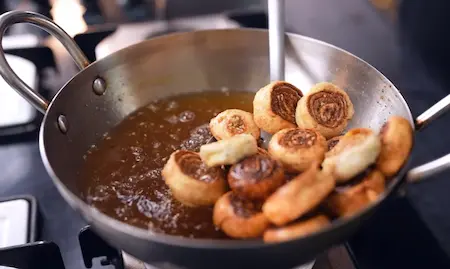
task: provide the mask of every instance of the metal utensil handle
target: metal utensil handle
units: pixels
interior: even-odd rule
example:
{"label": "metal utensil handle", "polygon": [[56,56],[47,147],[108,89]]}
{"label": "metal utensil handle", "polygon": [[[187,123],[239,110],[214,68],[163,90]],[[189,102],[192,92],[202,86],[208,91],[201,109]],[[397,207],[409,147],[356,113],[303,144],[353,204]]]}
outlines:
{"label": "metal utensil handle", "polygon": [[268,10],[269,32],[269,47],[270,79],[271,81],[280,80],[284,80],[285,72],[285,46],[284,42],[285,28],[285,7],[284,0],[268,0]]}
{"label": "metal utensil handle", "polygon": [[[10,26],[17,23],[28,23],[36,26],[44,30],[58,39],[64,46],[70,54],[77,65],[81,70],[88,66],[90,63],[88,59],[70,36],[61,28],[48,18],[42,15],[33,12],[15,11],[11,11],[0,15],[0,44],[2,44],[2,40],[6,30]],[[42,113],[46,112],[49,103],[50,102],[36,92],[21,79],[16,74],[11,68],[6,59],[3,48],[0,45],[0,74],[6,82],[31,104]]]}
{"label": "metal utensil handle", "polygon": [[[412,169],[408,172],[406,177],[409,182],[415,182],[419,181],[428,177],[439,173],[449,168],[450,168],[450,154],[447,155],[419,166]],[[415,123],[415,127],[418,131],[422,130],[431,122],[435,120],[441,116],[445,113],[450,109],[450,94],[449,94],[424,112],[416,118]]]}

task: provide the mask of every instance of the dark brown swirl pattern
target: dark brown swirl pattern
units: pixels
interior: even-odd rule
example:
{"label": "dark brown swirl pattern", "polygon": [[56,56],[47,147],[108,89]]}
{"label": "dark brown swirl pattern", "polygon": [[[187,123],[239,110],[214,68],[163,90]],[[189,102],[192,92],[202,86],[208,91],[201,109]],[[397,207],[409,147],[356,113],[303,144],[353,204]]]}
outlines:
{"label": "dark brown swirl pattern", "polygon": [[229,171],[228,177],[228,181],[231,189],[238,194],[246,198],[257,199],[266,197],[272,193],[273,191],[284,183],[284,171],[281,164],[270,157],[271,156],[260,154],[256,154],[246,158],[240,162],[232,166]]}
{"label": "dark brown swirl pattern", "polygon": [[298,148],[305,148],[310,147],[314,145],[317,139],[317,134],[313,130],[307,129],[302,129],[296,128],[288,131],[280,138],[279,143],[283,146],[294,150]]}
{"label": "dark brown swirl pattern", "polygon": [[327,141],[328,151],[329,151],[335,147],[338,143],[342,137],[343,136],[337,136],[332,138]]}
{"label": "dark brown swirl pattern", "polygon": [[202,161],[200,157],[197,153],[183,150],[179,150],[175,155],[175,160],[178,165],[180,169],[184,174],[203,182],[209,183],[214,181],[219,178],[221,178],[221,174],[222,170],[218,167],[209,167],[205,165]]}
{"label": "dark brown swirl pattern", "polygon": [[290,122],[294,124],[296,123],[295,116],[296,107],[298,102],[303,95],[301,91],[294,86],[288,83],[284,82],[280,82],[273,85],[271,96],[271,108],[274,113],[278,115],[285,120]]}
{"label": "dark brown swirl pattern", "polygon": [[229,173],[235,180],[240,181],[248,181],[257,182],[265,179],[271,176],[274,171],[277,167],[278,163],[270,158],[270,157],[258,154],[245,159],[231,168]]}
{"label": "dark brown swirl pattern", "polygon": [[232,192],[229,196],[230,203],[232,207],[235,214],[240,217],[244,218],[248,218],[252,216],[262,212],[262,208],[263,202],[259,200],[253,200],[245,199],[242,197]]}
{"label": "dark brown swirl pattern", "polygon": [[233,238],[253,238],[260,237],[269,226],[270,224],[268,220],[262,212],[262,200],[250,200],[233,192],[229,192],[225,194],[215,203],[213,211],[213,223],[224,232],[224,233]]}
{"label": "dark brown swirl pattern", "polygon": [[329,128],[335,128],[342,124],[348,117],[348,105],[345,97],[341,93],[325,90],[308,96],[308,110],[310,114],[316,121],[318,123]]}
{"label": "dark brown swirl pattern", "polygon": [[307,128],[288,128],[280,131],[273,135],[268,146],[268,151],[271,157],[280,162],[288,173],[295,173],[302,172],[309,168],[313,163],[322,162],[327,148],[326,140],[320,133],[313,129]]}

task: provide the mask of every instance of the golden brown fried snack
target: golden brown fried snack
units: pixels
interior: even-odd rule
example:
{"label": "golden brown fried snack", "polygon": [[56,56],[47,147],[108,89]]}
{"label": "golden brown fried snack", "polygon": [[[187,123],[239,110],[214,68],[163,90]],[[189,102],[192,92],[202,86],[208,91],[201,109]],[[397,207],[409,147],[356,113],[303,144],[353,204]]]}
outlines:
{"label": "golden brown fried snack", "polygon": [[228,174],[228,182],[231,189],[238,195],[250,199],[263,199],[267,197],[280,186],[285,182],[284,172],[281,163],[271,158],[269,155],[256,154],[242,160],[231,167]]}
{"label": "golden brown fried snack", "polygon": [[325,138],[318,132],[312,129],[290,128],[277,132],[270,140],[268,148],[269,154],[275,159],[281,162],[288,172],[301,172],[309,168],[313,162],[320,162],[323,160],[327,147]]}
{"label": "golden brown fried snack", "polygon": [[337,216],[346,217],[352,216],[354,214],[367,207],[370,203],[374,202],[385,189],[385,177],[379,170],[373,170],[358,184],[342,191],[336,191],[326,200],[325,204],[327,208]]}
{"label": "golden brown fried snack", "polygon": [[344,183],[361,173],[375,162],[381,150],[381,143],[379,138],[371,129],[365,128],[357,128],[349,131],[342,137],[335,147],[325,154],[325,158],[322,164],[323,170],[333,175],[338,183]]}
{"label": "golden brown fried snack", "polygon": [[264,232],[264,242],[270,242],[268,243],[277,242],[282,242],[287,241],[301,237],[306,236],[315,232],[322,229],[330,224],[330,220],[324,215],[319,215],[303,221],[302,221],[283,227],[269,229]]}
{"label": "golden brown fried snack", "polygon": [[258,126],[254,123],[253,116],[251,113],[242,110],[236,109],[229,109],[220,113],[215,117],[211,120],[209,125],[212,135],[218,140],[225,139],[229,138],[238,134],[244,134],[244,133],[252,135],[255,139],[259,139],[260,135],[260,131]]}
{"label": "golden brown fried snack", "polygon": [[261,211],[261,201],[255,201],[245,200],[232,192],[228,192],[221,197],[215,204],[213,212],[213,223],[229,236],[235,238],[253,238],[261,236],[268,227],[270,223]]}
{"label": "golden brown fried snack", "polygon": [[402,117],[392,115],[384,125],[380,131],[381,143],[381,152],[376,164],[378,169],[387,176],[393,176],[398,172],[409,156],[413,143],[413,130],[409,121]]}
{"label": "golden brown fried snack", "polygon": [[338,143],[342,137],[343,136],[337,136],[332,138],[328,140],[327,141],[327,151],[329,151],[335,147]]}
{"label": "golden brown fried snack", "polygon": [[353,117],[354,111],[353,105],[347,93],[332,83],[325,82],[321,82],[312,87],[312,88],[299,102],[296,109],[296,122],[299,127],[304,128],[314,128],[323,135],[327,139],[340,135],[346,127],[349,120]]}
{"label": "golden brown fried snack", "polygon": [[298,102],[303,95],[301,91],[291,84],[284,81],[275,81],[260,89],[256,94],[253,103],[254,114],[253,114],[256,125],[261,129],[268,133],[273,134],[282,129],[296,127],[295,116],[296,107]]}
{"label": "golden brown fried snack", "polygon": [[270,221],[278,226],[281,226],[294,220],[309,212],[322,202],[333,190],[335,186],[335,180],[328,174],[321,172],[316,165],[312,165],[308,170],[293,179],[281,187],[270,196],[263,205],[263,212]]}
{"label": "golden brown fried snack", "polygon": [[173,195],[177,200],[186,205],[191,206],[213,205],[221,195],[225,193],[227,189],[224,172],[221,168],[217,167],[209,168],[202,162],[198,153],[182,150],[172,153],[162,171],[162,175],[166,183],[170,189]]}

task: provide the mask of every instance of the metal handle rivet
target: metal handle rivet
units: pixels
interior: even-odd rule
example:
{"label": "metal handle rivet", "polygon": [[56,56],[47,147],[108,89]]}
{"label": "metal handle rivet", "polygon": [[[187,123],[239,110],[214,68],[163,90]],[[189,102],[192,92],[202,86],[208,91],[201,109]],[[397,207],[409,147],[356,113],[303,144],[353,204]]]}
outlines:
{"label": "metal handle rivet", "polygon": [[58,127],[63,134],[66,134],[68,130],[69,125],[68,124],[67,118],[63,115],[59,115],[61,116],[58,116],[57,123]]}
{"label": "metal handle rivet", "polygon": [[93,82],[93,87],[92,85],[93,90],[96,95],[103,95],[105,93],[107,85],[103,78],[98,77],[100,78],[96,78]]}

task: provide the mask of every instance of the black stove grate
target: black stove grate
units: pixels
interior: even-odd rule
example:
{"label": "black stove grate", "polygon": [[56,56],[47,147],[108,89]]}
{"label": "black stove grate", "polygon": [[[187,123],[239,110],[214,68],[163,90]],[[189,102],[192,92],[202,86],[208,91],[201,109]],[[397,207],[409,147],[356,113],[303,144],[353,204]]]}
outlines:
{"label": "black stove grate", "polygon": [[59,247],[53,242],[38,241],[32,243],[0,249],[0,265],[23,269],[39,269],[37,268],[65,269],[65,268]]}

